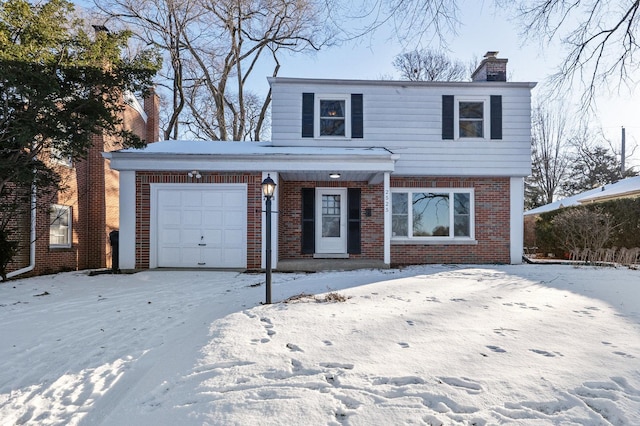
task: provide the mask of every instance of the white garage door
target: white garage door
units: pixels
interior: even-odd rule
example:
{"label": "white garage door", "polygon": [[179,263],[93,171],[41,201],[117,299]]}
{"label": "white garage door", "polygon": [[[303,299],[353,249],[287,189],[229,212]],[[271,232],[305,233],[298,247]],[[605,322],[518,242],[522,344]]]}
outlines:
{"label": "white garage door", "polygon": [[246,268],[247,202],[247,190],[244,184],[201,184],[182,187],[158,185],[156,194],[157,252],[157,267]]}

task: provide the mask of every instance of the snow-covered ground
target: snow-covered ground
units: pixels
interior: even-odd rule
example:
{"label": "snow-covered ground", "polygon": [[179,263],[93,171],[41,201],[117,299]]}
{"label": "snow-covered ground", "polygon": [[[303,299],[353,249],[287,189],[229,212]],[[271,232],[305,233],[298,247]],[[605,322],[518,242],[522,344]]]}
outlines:
{"label": "snow-covered ground", "polygon": [[[131,275],[97,275],[70,273],[0,283],[0,425],[42,425],[251,425],[533,424],[640,425],[640,270],[523,264],[519,266],[424,266],[402,269],[273,275],[273,305],[259,305],[265,298],[264,275],[208,271],[149,271]],[[347,300],[319,302],[308,296],[283,304],[285,298],[303,293],[319,294],[333,291]]]}

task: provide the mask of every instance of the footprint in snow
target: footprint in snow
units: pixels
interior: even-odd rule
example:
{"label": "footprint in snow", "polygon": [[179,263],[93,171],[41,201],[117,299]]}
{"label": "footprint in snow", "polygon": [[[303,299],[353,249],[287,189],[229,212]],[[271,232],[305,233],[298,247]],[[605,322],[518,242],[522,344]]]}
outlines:
{"label": "footprint in snow", "polygon": [[506,350],[501,348],[498,346],[488,345],[487,348],[494,352],[499,353],[506,353]]}
{"label": "footprint in snow", "polygon": [[465,377],[439,377],[439,381],[453,387],[461,388],[470,393],[480,393],[483,389],[481,385],[470,379]]}
{"label": "footprint in snow", "polygon": [[415,322],[411,320],[408,320],[406,321],[408,325],[413,326],[415,325]]}
{"label": "footprint in snow", "polygon": [[296,345],[291,343],[287,343],[286,346],[289,349],[293,352],[304,352],[300,347]]}
{"label": "footprint in snow", "polygon": [[535,349],[530,349],[530,351],[544,356],[547,357],[554,357],[557,356],[552,353],[547,351]]}
{"label": "footprint in snow", "polygon": [[626,358],[635,358],[635,356],[619,351],[614,351],[613,353],[617,355],[622,356]]}
{"label": "footprint in snow", "polygon": [[325,363],[319,363],[320,366],[326,368],[331,368],[346,369],[350,370],[354,368],[354,364],[341,363],[333,362],[327,362]]}
{"label": "footprint in snow", "polygon": [[404,342],[400,342],[397,344],[403,348],[408,348],[411,346],[408,343]]}

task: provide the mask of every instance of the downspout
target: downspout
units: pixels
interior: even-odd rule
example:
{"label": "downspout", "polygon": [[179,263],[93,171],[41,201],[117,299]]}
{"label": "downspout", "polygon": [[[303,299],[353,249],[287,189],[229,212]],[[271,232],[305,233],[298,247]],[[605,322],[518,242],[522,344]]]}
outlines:
{"label": "downspout", "polygon": [[32,185],[31,205],[30,238],[30,262],[28,266],[24,268],[14,271],[8,273],[6,278],[11,278],[31,271],[35,268],[36,248],[36,190],[35,185]]}

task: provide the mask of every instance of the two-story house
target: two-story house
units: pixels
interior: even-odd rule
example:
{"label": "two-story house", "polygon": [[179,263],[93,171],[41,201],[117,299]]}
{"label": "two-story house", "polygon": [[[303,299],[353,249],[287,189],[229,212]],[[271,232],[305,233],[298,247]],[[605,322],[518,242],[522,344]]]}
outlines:
{"label": "two-story house", "polygon": [[[103,152],[118,149],[121,145],[117,137],[103,134],[92,135],[92,144],[87,153],[86,159],[76,162],[62,157],[56,152],[47,152],[49,164],[56,169],[65,189],[51,194],[33,194],[30,206],[25,206],[25,212],[15,220],[15,224],[11,229],[11,239],[19,243],[19,251],[8,266],[8,277],[37,275],[62,271],[111,267],[112,248],[108,235],[119,227],[119,185],[118,172],[110,168],[107,160],[102,157]],[[140,103],[131,93],[123,96],[124,108],[121,114],[122,126],[150,143],[159,140],[159,97],[153,94]]]}
{"label": "two-story house", "polygon": [[506,59],[499,59],[493,51],[485,57],[470,82],[433,82],[340,80],[269,78],[272,92],[272,142],[163,141],[141,150],[123,150],[104,154],[120,173],[120,267],[126,269],[173,267],[238,268],[256,269],[265,266],[264,202],[260,183],[269,175],[277,184],[273,202],[272,265],[298,259],[328,258],[372,261],[385,266],[424,263],[520,263],[522,258],[524,177],[530,173],[530,95],[535,83],[506,81]]}

